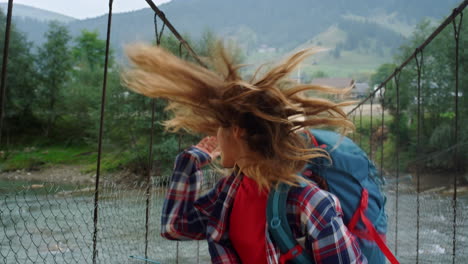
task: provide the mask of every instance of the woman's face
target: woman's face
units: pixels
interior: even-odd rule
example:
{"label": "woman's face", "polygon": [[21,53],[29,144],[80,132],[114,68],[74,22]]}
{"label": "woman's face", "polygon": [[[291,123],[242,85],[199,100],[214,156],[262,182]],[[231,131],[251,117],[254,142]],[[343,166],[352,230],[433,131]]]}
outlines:
{"label": "woman's face", "polygon": [[217,133],[217,138],[219,147],[221,154],[221,163],[224,168],[232,168],[235,164],[239,155],[239,146],[238,141],[234,135],[232,127],[227,128],[219,127]]}

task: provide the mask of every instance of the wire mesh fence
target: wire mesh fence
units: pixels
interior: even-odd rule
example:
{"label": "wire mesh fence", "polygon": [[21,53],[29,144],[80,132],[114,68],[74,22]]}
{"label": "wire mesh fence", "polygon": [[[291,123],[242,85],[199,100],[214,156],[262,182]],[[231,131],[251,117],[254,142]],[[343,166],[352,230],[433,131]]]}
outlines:
{"label": "wire mesh fence", "polygon": [[[0,240],[0,263],[92,263],[93,206],[94,192],[90,186],[80,186],[69,190],[50,183],[16,192],[2,194],[0,205],[0,219],[3,231]],[[145,258],[145,227],[146,189],[144,185],[118,185],[107,181],[101,188],[100,213],[98,221],[97,263],[145,263],[141,260],[129,258],[131,256]],[[452,202],[451,193],[428,189],[420,194],[420,213],[419,262],[424,263],[443,263],[450,262],[452,258]],[[391,175],[387,175],[388,181],[385,187],[387,198],[387,211],[389,222],[387,240],[391,249],[396,252],[401,263],[415,263],[417,237],[416,196],[415,186],[407,175],[403,175],[399,185],[399,196],[396,196],[396,183]],[[166,240],[160,236],[160,215],[169,177],[154,180],[151,194],[148,248],[147,258],[162,263],[206,263],[210,262],[206,241],[175,242]],[[461,196],[458,203],[456,263],[466,263],[468,259],[468,196]],[[205,190],[209,189],[220,175],[210,171],[206,176]],[[397,198],[399,202],[399,210],[394,211]],[[394,222],[398,213],[398,227]],[[398,229],[398,240],[394,240]]]}
{"label": "wire mesh fence", "polygon": [[[0,220],[2,227],[2,234],[0,238],[0,263],[92,263],[93,247],[93,231],[94,189],[89,186],[81,186],[69,189],[53,184],[36,184],[19,191],[2,194],[0,205]],[[145,258],[145,239],[146,185],[120,185],[110,182],[105,182],[100,189],[101,193],[99,207],[97,254],[97,263],[137,263],[141,260],[128,258],[132,256]],[[151,194],[149,234],[147,258],[156,260],[161,263],[204,263],[209,262],[206,243],[196,241],[186,242],[176,242],[163,239],[160,235],[160,216],[169,177],[159,177],[154,182]],[[217,174],[212,171],[206,171],[204,189],[208,190],[216,180]]]}
{"label": "wire mesh fence", "polygon": [[[417,195],[414,184],[407,181],[400,183],[400,189],[398,197],[396,194],[396,182],[388,183],[385,188],[387,197],[387,206],[386,206],[389,223],[387,237],[387,242],[390,248],[397,256],[400,263],[417,263],[416,259],[417,251],[419,254],[419,263],[448,263],[452,261],[452,238],[453,230],[452,215],[453,211],[452,206],[452,196],[448,193],[442,193],[430,190],[420,194],[420,199],[419,228],[417,222],[418,220],[417,212]],[[458,207],[457,238],[457,243],[455,263],[466,263],[468,260],[468,215],[465,210],[468,209],[468,196],[460,197]],[[396,200],[398,200],[398,211],[395,210]],[[398,214],[398,225],[395,223]]]}

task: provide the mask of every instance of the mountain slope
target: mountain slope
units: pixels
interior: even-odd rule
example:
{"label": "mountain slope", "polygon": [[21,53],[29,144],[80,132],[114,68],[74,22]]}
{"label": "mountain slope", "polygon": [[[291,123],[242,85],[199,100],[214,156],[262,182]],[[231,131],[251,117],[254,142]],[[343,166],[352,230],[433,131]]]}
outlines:
{"label": "mountain slope", "polygon": [[[391,57],[392,53],[412,31],[416,23],[425,17],[438,21],[449,13],[461,0],[387,0],[383,1],[367,0],[288,0],[174,0],[159,7],[180,33],[189,35],[193,39],[197,39],[208,29],[225,38],[235,39],[250,54],[249,58],[272,58],[299,47],[314,45],[325,46],[331,50],[323,60],[339,62],[339,59],[356,60],[356,54],[364,56],[366,61],[377,63]],[[148,8],[125,13],[113,14],[111,38],[111,44],[119,58],[122,54],[122,49],[125,44],[139,41],[150,42],[155,39],[154,32],[153,11]],[[44,41],[43,35],[47,28],[47,23],[36,20],[30,17],[14,18],[14,22],[20,30],[26,33],[28,39],[39,45]],[[97,30],[102,38],[106,37],[107,14],[99,17],[82,20],[74,20],[66,23],[73,37],[77,36],[83,29]],[[16,5],[14,14],[18,15],[17,9]],[[167,28],[165,34],[170,34]],[[38,14],[38,19],[42,16]]]}
{"label": "mountain slope", "polygon": [[[72,17],[64,15],[54,12],[25,5],[19,4],[14,3],[13,8],[13,14],[15,17],[26,18],[31,18],[42,22],[46,22],[54,20],[64,23],[75,21],[76,19]],[[5,14],[7,12],[8,4],[6,3],[0,3],[0,7]]]}
{"label": "mountain slope", "polygon": [[[328,1],[316,0],[296,0],[292,1],[274,0],[174,0],[160,6],[170,20],[180,32],[186,33],[195,38],[208,28],[221,35],[237,34],[239,28],[255,33],[254,45],[266,45],[279,48],[290,49],[311,39],[316,35],[325,31],[334,24],[344,24],[352,17],[356,18],[371,17],[391,17],[391,23],[388,18],[386,24],[393,30],[404,35],[408,35],[408,27],[412,26],[425,16],[439,19],[448,14],[460,0],[414,0],[410,1],[402,0],[388,0],[384,1],[364,0],[332,0]],[[153,12],[149,8],[141,10],[113,15],[112,42],[115,46],[137,40],[149,41],[154,38]],[[107,16],[100,17],[82,20],[68,20],[64,18],[60,21],[67,22],[73,34],[78,34],[83,29],[97,29],[102,36],[106,36]],[[44,33],[37,29],[31,31],[25,22],[19,28],[26,33],[33,32],[37,35]],[[20,12],[25,6],[15,5],[14,14],[24,17]],[[44,21],[44,15],[37,12],[37,20]],[[407,26],[400,32],[393,24]],[[42,43],[43,39],[39,37],[31,40],[37,43]],[[253,40],[238,39],[240,42]],[[49,16],[46,20],[55,19]],[[27,20],[30,26],[32,20]]]}

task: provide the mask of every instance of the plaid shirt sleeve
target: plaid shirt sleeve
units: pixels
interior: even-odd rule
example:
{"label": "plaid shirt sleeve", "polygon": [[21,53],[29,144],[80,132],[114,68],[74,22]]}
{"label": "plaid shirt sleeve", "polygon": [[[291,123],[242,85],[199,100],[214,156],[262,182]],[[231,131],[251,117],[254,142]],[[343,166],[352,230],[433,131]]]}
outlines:
{"label": "plaid shirt sleeve", "polygon": [[202,239],[206,238],[206,232],[207,216],[195,207],[194,204],[200,194],[203,178],[201,167],[211,161],[210,156],[202,151],[195,147],[192,147],[179,154],[176,158],[175,165],[168,192],[167,192],[162,212],[161,223],[161,235],[167,239],[176,240],[181,240]]}
{"label": "plaid shirt sleeve", "polygon": [[315,259],[315,263],[329,264],[360,263],[368,263],[365,257],[361,252],[359,246],[354,235],[352,235],[343,222],[342,217],[342,211],[338,199],[331,194],[316,187],[306,188],[301,192],[299,202],[293,206],[301,211],[300,219],[301,225],[305,230],[306,236],[305,247],[311,252]]}

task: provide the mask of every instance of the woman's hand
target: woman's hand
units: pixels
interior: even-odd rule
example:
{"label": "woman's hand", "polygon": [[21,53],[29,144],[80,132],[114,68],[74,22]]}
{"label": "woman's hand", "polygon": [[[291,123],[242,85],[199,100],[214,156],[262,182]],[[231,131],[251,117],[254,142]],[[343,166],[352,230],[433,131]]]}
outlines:
{"label": "woman's hand", "polygon": [[218,147],[218,145],[217,138],[214,136],[210,136],[203,138],[195,147],[210,155],[211,159],[213,160],[220,155],[220,151]]}

